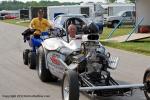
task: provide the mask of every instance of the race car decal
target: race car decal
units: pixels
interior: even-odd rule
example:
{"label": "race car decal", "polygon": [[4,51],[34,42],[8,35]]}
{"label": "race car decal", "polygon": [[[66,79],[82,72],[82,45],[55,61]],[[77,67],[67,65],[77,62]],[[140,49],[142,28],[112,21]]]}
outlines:
{"label": "race car decal", "polygon": [[63,74],[65,70],[65,66],[58,60],[61,59],[64,61],[65,57],[65,56],[60,54],[56,52],[51,51],[51,52],[48,53],[46,57],[47,59],[47,63],[48,67],[53,75],[54,75],[60,78],[61,80],[63,75]]}
{"label": "race car decal", "polygon": [[56,58],[58,57],[54,55],[50,57],[50,59],[52,62],[53,63],[57,65],[60,65],[60,61]]}

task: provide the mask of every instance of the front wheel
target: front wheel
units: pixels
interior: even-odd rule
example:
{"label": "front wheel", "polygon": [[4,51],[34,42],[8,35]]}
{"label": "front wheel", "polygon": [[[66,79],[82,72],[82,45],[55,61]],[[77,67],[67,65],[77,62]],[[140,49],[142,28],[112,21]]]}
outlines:
{"label": "front wheel", "polygon": [[55,82],[59,79],[58,78],[54,76],[50,73],[49,69],[46,68],[46,62],[44,50],[43,51],[42,47],[40,47],[38,52],[37,59],[37,69],[38,75],[41,81],[43,82],[47,82],[51,81]]}
{"label": "front wheel", "polygon": [[63,79],[62,88],[62,96],[63,100],[79,100],[79,82],[77,73],[74,71],[67,71],[64,75]]}
{"label": "front wheel", "polygon": [[148,68],[145,73],[144,75],[143,82],[146,86],[146,90],[145,88],[144,93],[145,95],[147,100],[150,100],[150,68]]}

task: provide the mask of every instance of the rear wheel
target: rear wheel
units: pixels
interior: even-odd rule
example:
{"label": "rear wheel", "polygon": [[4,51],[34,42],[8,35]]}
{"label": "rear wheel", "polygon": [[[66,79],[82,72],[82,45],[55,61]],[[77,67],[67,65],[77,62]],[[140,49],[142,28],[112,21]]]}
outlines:
{"label": "rear wheel", "polygon": [[28,57],[28,64],[30,69],[35,69],[36,67],[36,53],[34,52],[29,52]]}
{"label": "rear wheel", "polygon": [[49,70],[49,69],[46,68],[46,64],[44,51],[43,51],[42,47],[40,47],[38,52],[37,61],[37,69],[38,75],[41,81],[44,82],[53,81],[57,81],[57,78],[53,76],[52,75]]}
{"label": "rear wheel", "polygon": [[23,52],[23,61],[25,65],[28,65],[28,55],[30,50],[29,49],[25,49]]}
{"label": "rear wheel", "polygon": [[146,90],[144,92],[145,95],[147,100],[150,100],[150,68],[148,68],[145,73],[144,75],[143,82],[146,86]]}
{"label": "rear wheel", "polygon": [[79,82],[77,73],[74,71],[67,71],[64,75],[63,79],[62,90],[62,96],[63,100],[79,100]]}

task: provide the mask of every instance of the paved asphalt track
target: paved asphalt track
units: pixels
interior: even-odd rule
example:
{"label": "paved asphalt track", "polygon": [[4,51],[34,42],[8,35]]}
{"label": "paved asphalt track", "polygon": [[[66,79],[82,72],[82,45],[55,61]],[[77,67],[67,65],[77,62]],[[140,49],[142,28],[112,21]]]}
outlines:
{"label": "paved asphalt track", "polygon": [[[23,43],[23,40],[21,34],[26,28],[24,27],[8,24],[0,22],[0,100],[61,100],[61,90],[60,85],[61,87],[61,81],[54,83],[42,83],[39,79],[36,70],[31,70],[26,66],[23,63],[22,56],[22,52],[28,45]],[[145,69],[150,65],[150,57],[137,54],[120,50],[108,48],[108,51],[110,51],[112,55],[120,57],[120,62],[117,70],[112,71],[112,76],[119,81],[121,81],[128,84],[131,83],[142,83],[142,80]],[[145,100],[145,98],[143,92],[139,90],[134,93],[136,94],[131,97],[108,97],[110,98],[97,97],[96,100]],[[90,97],[84,93],[80,93],[80,100],[90,100]]]}

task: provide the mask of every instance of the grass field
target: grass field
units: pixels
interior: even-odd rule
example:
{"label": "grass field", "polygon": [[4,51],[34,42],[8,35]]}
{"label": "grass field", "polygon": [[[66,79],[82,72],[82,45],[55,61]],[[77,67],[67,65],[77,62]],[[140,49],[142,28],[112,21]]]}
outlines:
{"label": "grass field", "polygon": [[[150,56],[150,38],[148,38],[146,39],[138,40],[134,41],[121,43],[113,42],[105,42],[101,41],[101,42],[103,45],[111,47],[120,49],[134,52],[139,53]],[[123,26],[125,27],[120,27],[120,28],[116,30],[112,36],[112,37],[124,35],[128,34],[132,29],[132,27],[130,26]],[[22,22],[23,21],[21,20],[3,20],[3,22],[5,22],[18,25],[27,26],[29,25],[29,22]],[[105,27],[102,35],[100,36],[100,40],[105,39],[109,36],[108,35],[112,30],[112,28],[107,28]],[[21,22],[21,23],[15,23],[17,22]]]}
{"label": "grass field", "polygon": [[[120,49],[134,52],[139,53],[150,56],[150,38],[145,39],[137,40],[133,41],[121,43],[115,42],[107,42],[101,41],[101,42],[103,45],[111,47]],[[130,32],[131,32],[132,28],[133,27],[122,27],[118,29],[117,29],[112,36],[113,37],[117,36],[126,35]],[[107,38],[109,34],[112,30],[112,28],[104,28],[103,34],[100,39],[101,40]]]}
{"label": "grass field", "polygon": [[[124,35],[129,33],[132,29],[131,27],[133,26],[123,26],[125,27],[121,27],[116,30],[113,34],[112,37]],[[101,37],[99,38],[104,39],[106,39],[110,33],[110,31],[111,33],[113,29],[111,28],[109,28],[105,27],[103,31],[103,33]]]}
{"label": "grass field", "polygon": [[0,21],[12,24],[24,26],[28,26],[29,25],[29,21],[27,20],[28,21],[23,20],[13,19],[9,19],[7,20],[2,20]]}
{"label": "grass field", "polygon": [[107,46],[120,49],[134,52],[146,55],[150,56],[150,38],[146,39],[138,40],[135,41],[129,42],[120,43],[114,42],[102,42],[102,44]]}

